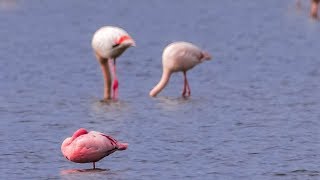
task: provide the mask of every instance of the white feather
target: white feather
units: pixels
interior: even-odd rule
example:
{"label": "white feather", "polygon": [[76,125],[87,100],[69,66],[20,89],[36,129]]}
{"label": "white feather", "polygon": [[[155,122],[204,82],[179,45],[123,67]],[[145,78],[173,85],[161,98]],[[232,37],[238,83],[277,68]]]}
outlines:
{"label": "white feather", "polygon": [[127,32],[124,30],[120,28],[111,26],[104,26],[96,31],[93,37],[92,42],[92,48],[93,48],[95,52],[99,53],[99,55],[105,58],[110,58],[111,55],[112,57],[112,48],[116,43],[122,36],[129,36]]}

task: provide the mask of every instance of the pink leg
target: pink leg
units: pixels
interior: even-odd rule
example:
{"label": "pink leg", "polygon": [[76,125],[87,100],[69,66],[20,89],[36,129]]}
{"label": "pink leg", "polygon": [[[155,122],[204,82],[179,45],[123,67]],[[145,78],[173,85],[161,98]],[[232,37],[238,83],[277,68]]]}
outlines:
{"label": "pink leg", "polygon": [[183,97],[187,97],[190,96],[191,93],[189,85],[186,74],[186,71],[183,71],[184,77],[184,86],[182,95]]}
{"label": "pink leg", "polygon": [[187,96],[188,98],[191,94],[190,86],[189,85],[188,80],[187,83]]}
{"label": "pink leg", "polygon": [[112,68],[113,76],[114,80],[113,78],[113,98],[114,100],[118,98],[118,87],[119,85],[118,80],[116,74],[116,59],[113,59],[113,64],[111,64]]}
{"label": "pink leg", "polygon": [[184,98],[186,94],[186,74],[187,73],[183,72],[184,78],[184,83],[182,95]]}

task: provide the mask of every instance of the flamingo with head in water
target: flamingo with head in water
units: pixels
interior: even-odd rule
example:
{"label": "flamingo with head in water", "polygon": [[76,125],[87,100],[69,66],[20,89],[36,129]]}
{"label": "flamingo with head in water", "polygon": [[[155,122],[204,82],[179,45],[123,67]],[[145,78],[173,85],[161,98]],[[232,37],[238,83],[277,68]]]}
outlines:
{"label": "flamingo with head in water", "polygon": [[112,85],[113,92],[112,99],[116,99],[118,95],[118,80],[116,74],[116,58],[120,56],[126,49],[130,47],[135,46],[135,42],[127,32],[120,28],[111,26],[105,26],[96,31],[93,37],[92,42],[92,46],[96,56],[100,64],[102,71],[104,79],[104,100],[111,99],[111,75],[109,67],[109,62],[112,70],[113,82],[113,87]]}
{"label": "flamingo with head in water", "polygon": [[208,53],[202,50],[198,47],[190,43],[186,42],[175,42],[168,45],[164,50],[162,57],[163,72],[159,83],[150,91],[149,95],[154,97],[166,86],[169,81],[171,74],[179,71],[183,72],[184,78],[184,85],[182,95],[184,97],[190,96],[191,92],[188,81],[187,77],[186,72],[191,69],[198,64],[211,59],[211,55]]}
{"label": "flamingo with head in water", "polygon": [[64,140],[61,146],[61,150],[63,155],[69,160],[73,162],[80,163],[93,163],[93,169],[95,169],[95,162],[96,162],[118,150],[123,150],[127,149],[128,145],[127,143],[123,143],[119,142],[112,137],[99,132],[93,131],[88,132],[85,128],[80,128],[74,133],[72,137],[69,137]]}

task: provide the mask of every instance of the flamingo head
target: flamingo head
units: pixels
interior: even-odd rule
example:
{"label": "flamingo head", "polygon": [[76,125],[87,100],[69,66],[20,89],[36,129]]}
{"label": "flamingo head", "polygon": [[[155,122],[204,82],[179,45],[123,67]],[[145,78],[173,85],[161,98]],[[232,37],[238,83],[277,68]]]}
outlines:
{"label": "flamingo head", "polygon": [[128,35],[124,35],[122,36],[117,40],[116,44],[118,44],[123,47],[135,47],[136,45],[134,40]]}
{"label": "flamingo head", "polygon": [[61,146],[61,150],[63,155],[69,160],[70,160],[70,155],[69,146],[76,138],[80,136],[88,133],[87,129],[81,128],[79,129],[74,133],[72,137],[69,137],[64,140]]}
{"label": "flamingo head", "polygon": [[86,129],[82,128],[79,129],[73,134],[72,139],[73,140],[80,136],[88,133],[88,131]]}
{"label": "flamingo head", "polygon": [[211,60],[212,58],[212,56],[207,52],[203,51],[202,53],[201,60]]}

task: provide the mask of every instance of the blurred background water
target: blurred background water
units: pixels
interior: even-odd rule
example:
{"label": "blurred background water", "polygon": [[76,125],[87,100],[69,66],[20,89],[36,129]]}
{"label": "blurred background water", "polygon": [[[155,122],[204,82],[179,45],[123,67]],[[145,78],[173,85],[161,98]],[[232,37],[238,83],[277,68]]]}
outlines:
{"label": "blurred background water", "polygon": [[[319,22],[309,19],[309,1],[303,1],[301,9],[296,9],[294,0],[243,1],[225,0],[209,0],[195,1],[191,0],[171,1],[130,0],[114,1],[58,0],[52,1],[30,0],[0,0],[0,179],[320,179],[320,173],[320,133],[320,95]],[[118,60],[118,76],[120,84],[119,101],[110,103],[101,103],[103,83],[100,68],[91,50],[91,39],[94,32],[103,25],[112,25],[121,27],[128,31],[136,41],[138,47],[129,49]],[[169,43],[180,40],[192,42],[214,55],[214,60],[198,66],[188,73],[192,94],[188,99],[181,98],[183,79],[181,73],[174,75],[166,89],[156,98],[147,97],[149,90],[159,81],[161,74],[161,56],[163,48]],[[98,170],[90,172],[91,164],[76,164],[66,160],[59,151],[62,141],[80,127],[103,132],[129,144],[129,150],[115,153],[97,163]]]}

